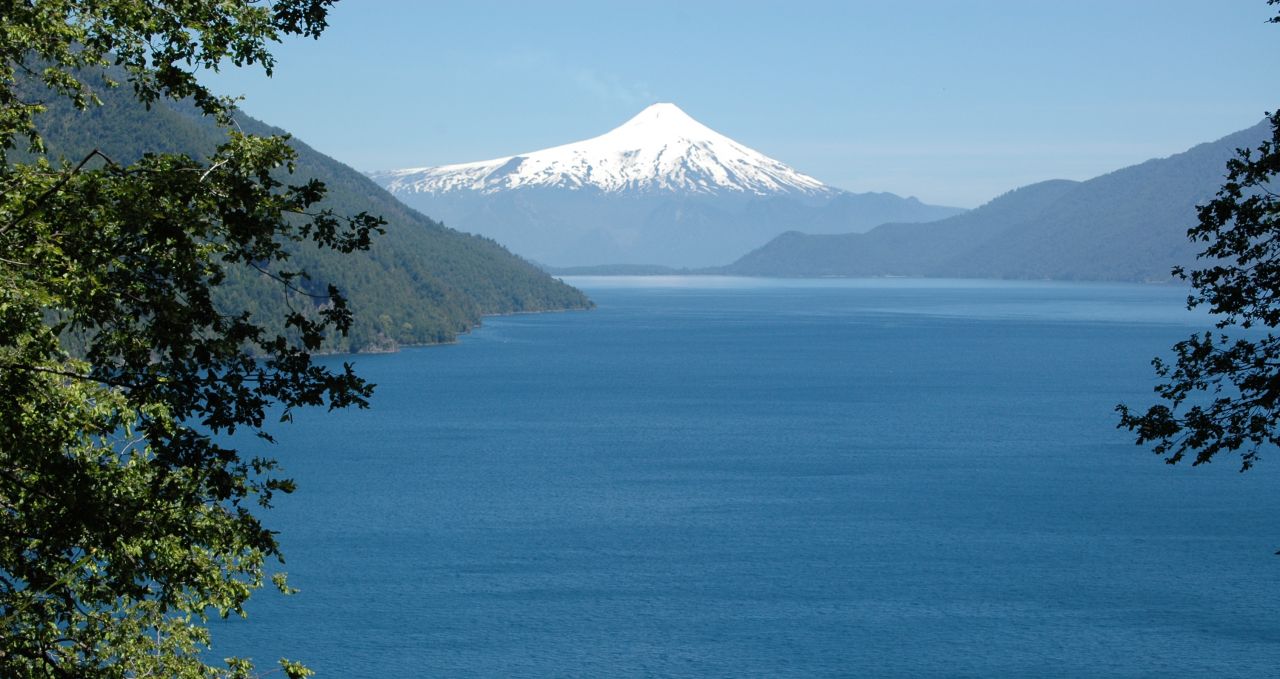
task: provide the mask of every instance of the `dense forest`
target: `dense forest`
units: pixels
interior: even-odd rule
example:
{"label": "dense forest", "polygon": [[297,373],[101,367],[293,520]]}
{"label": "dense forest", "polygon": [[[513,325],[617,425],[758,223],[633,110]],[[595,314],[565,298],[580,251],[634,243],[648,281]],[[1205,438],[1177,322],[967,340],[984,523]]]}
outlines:
{"label": "dense forest", "polygon": [[[316,297],[286,292],[282,286],[250,267],[233,268],[217,292],[224,308],[250,311],[258,318],[283,318],[290,306],[296,308],[323,304],[323,293],[331,283],[343,292],[356,316],[348,336],[331,338],[326,348],[331,351],[386,351],[405,345],[449,342],[477,325],[483,315],[588,308],[592,303],[579,291],[551,277],[492,240],[455,231],[407,207],[355,170],[293,139],[298,155],[295,174],[281,181],[297,185],[312,177],[323,181],[329,191],[322,206],[344,216],[366,212],[386,219],[385,231],[367,252],[348,254],[302,245],[292,247],[292,268],[306,271],[310,277],[296,285]],[[51,155],[74,165],[95,149],[116,163],[129,163],[148,153],[181,153],[203,158],[225,140],[225,134],[194,107],[160,101],[147,110],[125,88],[94,87],[104,105],[78,111],[61,97],[44,96],[29,85],[27,95],[44,102],[47,108],[37,121]],[[261,135],[287,133],[240,113],[236,121],[244,132]]]}

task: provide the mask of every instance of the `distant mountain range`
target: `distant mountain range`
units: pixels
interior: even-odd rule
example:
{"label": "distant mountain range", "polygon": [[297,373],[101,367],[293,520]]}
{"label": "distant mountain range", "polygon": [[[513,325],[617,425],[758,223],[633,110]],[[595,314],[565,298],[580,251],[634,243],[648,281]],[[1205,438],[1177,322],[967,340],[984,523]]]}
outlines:
{"label": "distant mountain range", "polygon": [[1052,180],[1019,188],[967,213],[926,224],[887,223],[868,232],[837,235],[789,232],[717,271],[739,275],[807,277],[814,276],[908,276],[1131,281],[1168,281],[1172,266],[1192,264],[1202,247],[1188,241],[1185,231],[1197,221],[1195,206],[1210,199],[1221,185],[1227,160],[1241,147],[1253,147],[1268,136],[1266,122],[1164,159],[1155,159],[1083,182]]}
{"label": "distant mountain range", "polygon": [[720,265],[745,253],[789,229],[821,233],[860,231],[888,221],[928,221],[958,214],[960,209],[934,206],[886,193],[848,193],[820,182],[706,127],[670,103],[652,105],[619,127],[595,138],[543,150],[481,162],[377,172],[369,175],[403,201],[459,229],[491,237],[529,259],[557,267],[610,264],[683,266]]}
{"label": "distant mountain range", "polygon": [[[296,177],[321,179],[329,190],[324,206],[344,215],[366,211],[387,219],[386,233],[375,238],[372,250],[345,255],[306,247],[295,247],[289,265],[307,270],[318,292],[333,282],[347,295],[356,320],[347,338],[335,338],[327,348],[341,351],[386,350],[402,345],[448,342],[477,325],[485,314],[585,308],[592,303],[580,292],[551,277],[488,239],[453,231],[407,207],[358,172],[296,140],[291,144],[299,152]],[[145,152],[182,153],[201,158],[225,139],[225,134],[189,106],[161,101],[146,111],[125,88],[95,88],[105,105],[80,112],[59,98],[31,90],[29,100],[48,102],[48,111],[37,118],[52,155],[78,160],[95,148],[121,163],[131,162]],[[252,271],[234,270],[217,292],[228,308],[252,309],[264,318],[283,318],[288,310],[279,286]],[[257,134],[284,134],[281,130],[240,114],[237,121],[244,131]]]}

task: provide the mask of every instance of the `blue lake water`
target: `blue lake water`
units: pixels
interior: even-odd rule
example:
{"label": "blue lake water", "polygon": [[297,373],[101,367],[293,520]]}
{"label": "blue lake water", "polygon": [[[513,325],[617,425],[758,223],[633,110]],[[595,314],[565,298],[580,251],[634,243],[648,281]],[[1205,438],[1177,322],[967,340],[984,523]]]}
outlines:
{"label": "blue lake water", "polygon": [[1115,428],[1115,403],[1149,404],[1154,377],[1148,361],[1207,321],[1181,308],[1186,290],[1158,286],[891,280],[778,281],[704,278],[574,278],[600,305],[595,311],[493,318],[457,345],[354,358],[358,371],[379,385],[370,411],[301,413],[272,450],[301,488],[268,514],[268,524],[282,532],[294,598],[262,590],[250,606],[250,619],[215,624],[216,654],[249,654],[265,666],[286,655],[330,677],[673,676],[758,677],[863,676],[1274,676],[1280,666],[1279,455],[1243,475],[1234,458],[1199,468],[1167,466]]}

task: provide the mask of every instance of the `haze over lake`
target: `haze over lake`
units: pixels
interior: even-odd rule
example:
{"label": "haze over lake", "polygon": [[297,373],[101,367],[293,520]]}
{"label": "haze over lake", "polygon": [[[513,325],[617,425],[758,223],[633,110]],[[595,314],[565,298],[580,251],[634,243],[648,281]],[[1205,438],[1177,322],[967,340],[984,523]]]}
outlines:
{"label": "haze over lake", "polygon": [[340,413],[301,412],[273,451],[301,487],[267,518],[281,533],[296,598],[263,593],[250,603],[250,619],[215,624],[215,644],[270,662],[281,655],[303,659],[322,676],[1168,676],[1261,676],[1274,672],[1280,657],[1280,595],[1275,576],[1277,459],[1241,476],[1230,457],[1203,468],[1169,467],[1115,428],[1115,403],[1150,403],[1151,358],[1208,321],[1181,308],[1186,291],[1172,286],[926,280],[792,280],[658,277],[569,279],[599,303],[597,311],[491,318],[459,344],[354,358],[360,373],[379,385],[372,410]]}

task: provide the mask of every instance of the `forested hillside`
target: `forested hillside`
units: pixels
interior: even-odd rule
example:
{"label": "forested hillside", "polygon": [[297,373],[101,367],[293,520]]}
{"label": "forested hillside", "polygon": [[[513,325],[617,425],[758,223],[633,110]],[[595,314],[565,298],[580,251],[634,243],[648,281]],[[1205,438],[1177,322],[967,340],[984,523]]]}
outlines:
{"label": "forested hillside", "polygon": [[[491,240],[454,231],[405,206],[360,173],[294,139],[298,160],[294,176],[284,182],[299,184],[310,177],[323,181],[329,191],[323,205],[341,216],[365,212],[385,218],[387,226],[368,251],[349,254],[300,246],[293,250],[293,267],[307,271],[311,277],[299,285],[310,293],[323,293],[331,283],[343,291],[356,317],[348,337],[332,339],[328,348],[337,351],[390,350],[402,345],[447,342],[478,324],[485,314],[588,308],[591,303],[582,293],[549,276]],[[158,102],[148,112],[126,91],[98,87],[104,105],[79,112],[59,98],[29,93],[49,106],[38,122],[52,155],[62,157],[74,164],[95,148],[117,163],[131,162],[145,153],[183,153],[201,158],[225,139],[222,131],[191,108]],[[228,309],[246,309],[267,318],[283,318],[289,307],[316,303],[302,295],[285,296],[282,286],[250,268],[234,269],[219,290],[220,300]],[[243,131],[255,134],[282,134],[286,132],[240,114],[238,121]]]}

